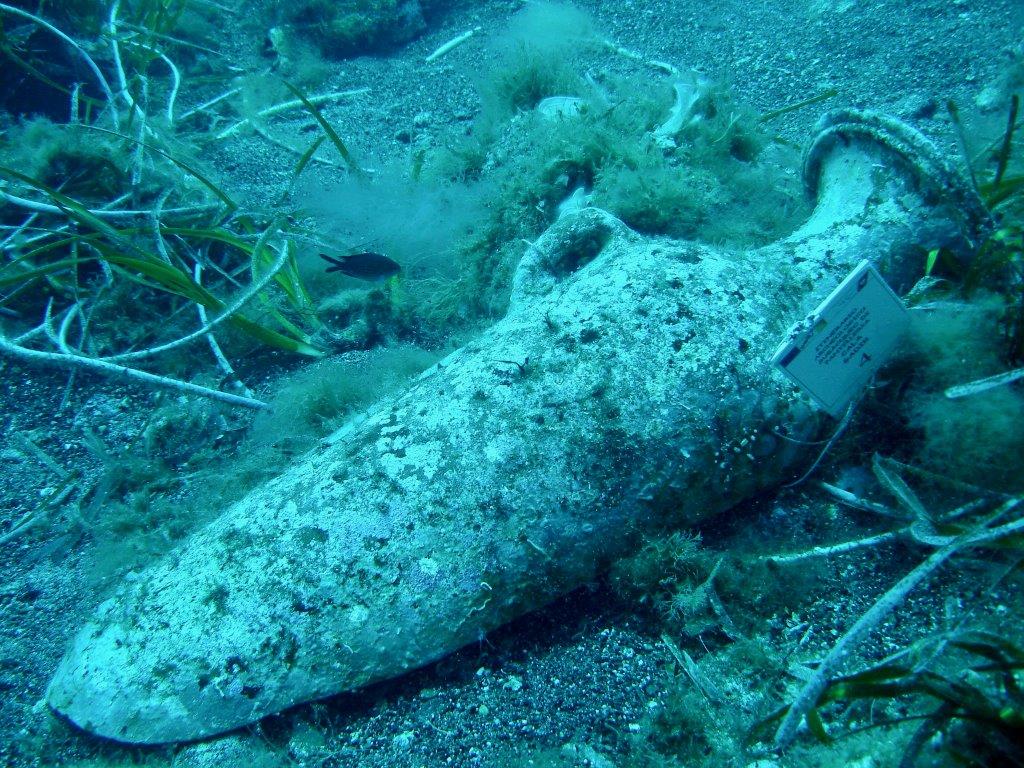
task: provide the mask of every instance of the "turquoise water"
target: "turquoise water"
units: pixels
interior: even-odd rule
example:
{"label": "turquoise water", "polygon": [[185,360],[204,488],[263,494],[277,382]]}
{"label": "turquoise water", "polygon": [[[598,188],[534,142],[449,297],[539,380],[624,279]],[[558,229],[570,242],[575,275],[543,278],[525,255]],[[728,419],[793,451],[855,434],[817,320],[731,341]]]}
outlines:
{"label": "turquoise water", "polygon": [[[0,754],[5,765],[598,766],[939,765],[1020,763],[1019,551],[1024,344],[1019,96],[1024,88],[1023,7],[993,0],[945,2],[604,3],[128,1],[0,4],[0,397],[3,431],[0,495]],[[817,400],[770,362],[780,344],[807,358],[824,337],[849,365],[871,365],[838,402]],[[829,316],[819,305],[863,258],[891,288],[901,329],[859,325],[857,304]],[[849,372],[821,364],[831,392]]]}

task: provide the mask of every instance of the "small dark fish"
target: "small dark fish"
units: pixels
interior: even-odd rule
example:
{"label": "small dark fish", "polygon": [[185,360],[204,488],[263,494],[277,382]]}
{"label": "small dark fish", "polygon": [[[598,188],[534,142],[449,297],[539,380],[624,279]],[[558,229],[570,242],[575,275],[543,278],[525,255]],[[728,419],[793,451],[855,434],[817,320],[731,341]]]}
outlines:
{"label": "small dark fish", "polygon": [[338,272],[357,278],[367,280],[382,280],[401,273],[401,266],[391,258],[375,252],[361,252],[339,257],[333,257],[320,252],[321,257],[331,265],[325,270],[329,273]]}

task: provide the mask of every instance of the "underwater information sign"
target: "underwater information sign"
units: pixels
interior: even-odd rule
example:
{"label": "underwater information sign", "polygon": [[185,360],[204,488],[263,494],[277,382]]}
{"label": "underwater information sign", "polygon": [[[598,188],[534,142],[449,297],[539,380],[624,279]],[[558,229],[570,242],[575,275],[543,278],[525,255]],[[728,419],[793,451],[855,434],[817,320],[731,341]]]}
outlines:
{"label": "underwater information sign", "polygon": [[840,417],[850,402],[891,355],[908,324],[908,312],[902,301],[885,282],[877,270],[866,260],[859,263],[831,294],[809,315],[790,330],[788,338],[773,355],[773,362],[834,417]]}

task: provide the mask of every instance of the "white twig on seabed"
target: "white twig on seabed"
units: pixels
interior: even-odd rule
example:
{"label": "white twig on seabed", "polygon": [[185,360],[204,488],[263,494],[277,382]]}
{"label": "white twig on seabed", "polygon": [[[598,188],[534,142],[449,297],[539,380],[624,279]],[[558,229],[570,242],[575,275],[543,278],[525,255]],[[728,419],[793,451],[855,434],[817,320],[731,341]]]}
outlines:
{"label": "white twig on seabed", "polygon": [[957,537],[935,552],[901,579],[874,603],[835,644],[810,677],[794,700],[775,734],[774,745],[775,750],[783,750],[792,743],[803,720],[816,705],[828,686],[830,679],[851,650],[905,601],[911,591],[927,579],[952,556],[964,548],[988,543],[1021,531],[1024,527],[1024,517],[993,528],[986,527],[1024,502],[1024,497],[1014,497],[1007,500],[988,517],[985,524],[980,525],[973,531]]}
{"label": "white twig on seabed", "polygon": [[127,78],[122,63],[119,39],[117,31],[117,15],[119,11],[120,0],[114,0],[111,6],[107,27],[112,57],[119,84],[119,93],[128,105],[131,112],[140,110],[138,105],[128,90]]}
{"label": "white twig on seabed", "polygon": [[466,32],[441,45],[425,58],[425,62],[429,63],[444,55],[465,42],[481,31],[481,27],[477,26]]}
{"label": "white twig on seabed", "polygon": [[955,399],[980,393],[996,387],[1005,385],[1024,378],[1024,368],[1017,368],[1003,373],[988,377],[965,384],[951,387],[945,390],[945,397],[949,399]]}
{"label": "white twig on seabed", "polygon": [[771,555],[758,558],[758,561],[778,565],[788,564],[818,557],[824,557],[854,550],[863,547],[874,546],[895,540],[908,533],[907,529],[897,530],[831,545],[821,546],[799,552],[777,555]]}
{"label": "white twig on seabed", "polygon": [[[221,370],[233,383],[236,388],[244,395],[248,397],[252,397],[252,392],[239,377],[223,352],[214,334],[210,331],[206,333],[206,339],[216,362]],[[196,307],[200,322],[204,328],[212,328],[212,323],[209,322],[205,306],[197,302]],[[197,284],[201,285],[202,275],[202,265],[198,262],[194,265],[193,277]]]}
{"label": "white twig on seabed", "polygon": [[[353,90],[323,94],[308,97],[308,101],[316,106],[331,101],[352,96],[361,95],[369,92],[370,88],[362,88]],[[255,114],[257,118],[272,116],[286,111],[305,106],[301,100],[297,99],[268,107]],[[216,135],[216,139],[224,139],[234,134],[251,123],[251,118],[246,118],[223,130]]]}
{"label": "white twig on seabed", "polygon": [[[269,409],[269,405],[254,398],[231,394],[164,376],[159,375],[76,353],[68,347],[62,333],[66,335],[67,317],[63,320],[60,333],[52,328],[51,308],[48,304],[46,319],[42,325],[14,340],[9,339],[0,329],[0,353],[5,353],[25,361],[69,368],[86,368],[108,376],[121,377],[183,392],[202,396],[230,404],[259,409]],[[59,348],[67,351],[51,352],[28,348],[19,343],[41,331]],[[72,311],[78,312],[76,304]]]}
{"label": "white twig on seabed", "polygon": [[185,120],[195,115],[203,112],[210,107],[239,93],[241,88],[233,88],[210,99],[188,110],[180,116],[179,120]]}
{"label": "white twig on seabed", "polygon": [[208,336],[214,327],[229,318],[270,283],[287,262],[289,255],[288,243],[285,239],[275,260],[265,273],[213,319],[203,322],[202,326],[194,331],[170,342],[142,350],[99,358],[84,356],[69,347],[65,339],[73,319],[80,311],[80,304],[73,305],[62,320],[59,331],[53,328],[52,300],[47,305],[44,321],[35,331],[41,330],[59,351],[53,352],[32,349],[21,345],[34,331],[11,341],[0,332],[0,351],[26,360],[68,367],[85,367],[110,375],[119,375],[159,386],[200,395],[232,404],[261,409],[269,409],[269,405],[250,396],[231,394],[121,365],[115,361],[141,359],[180,347],[197,338]]}
{"label": "white twig on seabed", "polygon": [[[0,189],[0,197],[12,204],[30,211],[41,213],[66,214],[64,210],[57,206],[20,197]],[[115,219],[134,218],[149,218],[153,211],[144,209],[136,210],[107,209],[87,209],[88,213],[99,218]],[[222,204],[218,202],[173,208],[163,209],[162,216],[168,216],[201,213],[218,209]],[[128,194],[121,199],[127,199]]]}

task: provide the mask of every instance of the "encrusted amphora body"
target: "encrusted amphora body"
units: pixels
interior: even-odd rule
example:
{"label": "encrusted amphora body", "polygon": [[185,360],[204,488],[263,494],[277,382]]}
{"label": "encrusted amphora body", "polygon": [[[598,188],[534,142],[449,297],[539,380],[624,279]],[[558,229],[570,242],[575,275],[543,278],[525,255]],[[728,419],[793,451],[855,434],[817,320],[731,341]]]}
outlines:
{"label": "encrusted amphora body", "polygon": [[985,216],[975,198],[922,138],[893,121],[846,111],[825,122],[808,156],[806,172],[818,205],[800,230],[772,245],[739,253],[696,243],[640,236],[602,210],[586,209],[561,219],[523,254],[506,318],[425,372],[403,394],[375,405],[275,479],[256,489],[108,599],[75,638],[47,691],[53,710],[87,730],[125,743],[188,741],[229,730],[294,705],[365,685],[426,664],[587,582],[653,532],[694,523],[791,477],[807,461],[804,445],[828,422],[769,363],[788,328],[816,306],[859,260],[870,259],[898,292],[907,290],[923,269],[922,250],[942,245],[961,249]]}

